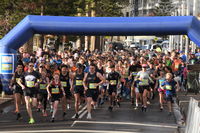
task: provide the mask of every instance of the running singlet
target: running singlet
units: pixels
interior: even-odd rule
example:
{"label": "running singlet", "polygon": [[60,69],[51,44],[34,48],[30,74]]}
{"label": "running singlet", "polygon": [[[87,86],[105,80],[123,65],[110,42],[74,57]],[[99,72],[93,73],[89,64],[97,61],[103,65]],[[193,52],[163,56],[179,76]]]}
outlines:
{"label": "running singlet", "polygon": [[62,72],[60,76],[60,80],[62,87],[65,89],[63,90],[70,89],[69,77],[69,73],[65,74],[67,75],[62,75]]}
{"label": "running singlet", "polygon": [[89,72],[87,76],[87,77],[86,81],[88,85],[88,89],[95,90],[97,89],[96,85],[98,82],[98,77],[96,76],[96,72],[93,74],[92,74]]}
{"label": "running singlet", "polygon": [[80,74],[76,73],[76,76],[74,80],[76,82],[74,83],[75,87],[83,87],[83,83],[84,73]]}
{"label": "running singlet", "polygon": [[117,72],[110,72],[108,75],[107,80],[109,81],[109,85],[113,87],[116,87],[118,83],[118,81],[120,77],[119,73]]}
{"label": "running singlet", "polygon": [[55,84],[54,82],[50,85],[49,89],[50,87],[50,93],[53,95],[59,95],[61,92],[61,84],[59,83],[60,84]]}
{"label": "running singlet", "polygon": [[35,84],[35,82],[36,84],[39,79],[39,74],[37,72],[33,71],[34,72],[25,72],[21,78],[23,82],[24,82],[26,87],[29,88],[35,88],[36,87]]}

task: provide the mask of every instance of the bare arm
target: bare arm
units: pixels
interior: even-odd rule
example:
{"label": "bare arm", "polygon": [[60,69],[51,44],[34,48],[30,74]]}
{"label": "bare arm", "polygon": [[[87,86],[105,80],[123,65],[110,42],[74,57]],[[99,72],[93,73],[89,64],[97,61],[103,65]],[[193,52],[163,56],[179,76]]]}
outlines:
{"label": "bare arm", "polygon": [[16,82],[23,88],[21,89],[25,89],[25,87],[22,83],[22,80],[20,79]]}
{"label": "bare arm", "polygon": [[89,89],[88,88],[86,82],[87,77],[88,73],[85,73],[83,81],[83,85],[85,90]]}
{"label": "bare arm", "polygon": [[101,73],[97,72],[97,77],[102,81],[98,83],[97,86],[98,86],[106,82],[106,80],[102,75]]}

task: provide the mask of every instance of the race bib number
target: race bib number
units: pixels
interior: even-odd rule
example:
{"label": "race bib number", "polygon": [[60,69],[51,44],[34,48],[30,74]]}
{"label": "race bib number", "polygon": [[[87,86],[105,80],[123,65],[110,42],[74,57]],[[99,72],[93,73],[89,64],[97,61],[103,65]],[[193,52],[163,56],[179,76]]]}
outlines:
{"label": "race bib number", "polygon": [[46,84],[40,84],[40,89],[44,90],[45,88],[46,90]]}
{"label": "race bib number", "polygon": [[62,81],[61,84],[63,87],[67,87],[67,82]]}
{"label": "race bib number", "polygon": [[31,87],[29,88],[35,87],[34,83],[36,82],[33,81],[26,81],[26,83],[27,87]]}
{"label": "race bib number", "polygon": [[175,65],[175,68],[178,69],[179,67],[179,65]]}
{"label": "race bib number", "polygon": [[82,86],[83,85],[83,81],[81,80],[76,80],[76,86]]}
{"label": "race bib number", "polygon": [[142,86],[149,85],[148,79],[142,79],[140,83],[138,84]]}
{"label": "race bib number", "polygon": [[137,72],[132,72],[133,77],[134,76],[137,76]]}
{"label": "race bib number", "polygon": [[59,94],[60,93],[59,88],[52,88],[52,94]]}
{"label": "race bib number", "polygon": [[89,83],[89,89],[96,89],[96,83]]}
{"label": "race bib number", "polygon": [[172,86],[171,85],[167,85],[165,86],[166,90],[172,90]]}
{"label": "race bib number", "polygon": [[117,83],[117,81],[115,80],[110,80],[110,84],[112,85],[116,85]]}

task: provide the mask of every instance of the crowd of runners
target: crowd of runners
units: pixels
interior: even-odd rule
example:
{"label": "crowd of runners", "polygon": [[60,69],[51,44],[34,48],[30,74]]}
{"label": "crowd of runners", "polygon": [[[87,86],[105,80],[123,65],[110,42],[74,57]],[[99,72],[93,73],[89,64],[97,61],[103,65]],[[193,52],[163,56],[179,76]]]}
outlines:
{"label": "crowd of runners", "polygon": [[24,98],[27,111],[30,118],[29,123],[31,124],[35,123],[35,121],[32,108],[37,108],[37,111],[42,111],[43,116],[51,115],[51,122],[54,122],[57,115],[58,105],[61,104],[64,118],[67,113],[67,109],[71,108],[74,102],[75,118],[79,119],[79,108],[81,104],[87,104],[87,119],[92,119],[91,110],[101,106],[106,106],[108,103],[108,111],[112,111],[114,107],[120,107],[120,102],[125,100],[130,102],[134,110],[138,109],[146,113],[149,104],[155,96],[160,97],[158,101],[160,106],[158,110],[162,111],[165,103],[170,116],[172,112],[172,108],[173,98],[180,89],[185,89],[188,71],[186,67],[188,63],[193,64],[198,62],[199,54],[192,53],[186,56],[182,51],[175,51],[164,53],[146,50],[136,50],[132,52],[126,51],[113,51],[101,52],[97,51],[93,52],[88,51],[70,50],[65,49],[63,52],[57,52],[48,49],[42,50],[41,49],[33,53],[28,53],[22,49],[20,49],[18,59],[17,68],[10,84],[10,89],[12,89],[14,94],[17,120],[22,119],[20,112],[22,106],[21,103]]}

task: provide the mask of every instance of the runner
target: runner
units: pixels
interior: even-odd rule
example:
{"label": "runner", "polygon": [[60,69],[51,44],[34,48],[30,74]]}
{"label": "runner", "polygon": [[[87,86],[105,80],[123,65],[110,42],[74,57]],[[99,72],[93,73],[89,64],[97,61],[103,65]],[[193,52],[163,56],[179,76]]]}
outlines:
{"label": "runner", "polygon": [[42,102],[43,104],[43,112],[42,110],[43,116],[47,116],[46,108],[47,106],[47,99],[48,95],[47,90],[47,86],[49,83],[49,77],[48,79],[46,69],[43,69],[41,73],[41,76],[39,84],[39,98],[38,96],[39,103],[39,107],[42,107]]}
{"label": "runner", "polygon": [[22,117],[20,113],[20,107],[23,97],[24,99],[23,95],[23,91],[21,86],[17,83],[21,76],[22,76],[23,70],[23,66],[22,64],[18,64],[17,67],[16,71],[13,76],[10,84],[10,89],[13,89],[14,96],[15,102],[15,109],[16,107],[15,112],[17,115],[17,116],[16,120],[18,120],[22,119]]}
{"label": "runner", "polygon": [[[64,90],[66,95],[62,97],[62,104],[63,114],[63,118],[65,117],[66,113],[66,109],[68,106],[68,110],[70,108],[71,100],[72,95],[70,89],[71,91],[71,87],[72,88],[70,83],[70,79],[72,79],[72,76],[69,70],[69,67],[66,65],[62,65],[61,67],[61,71],[60,78],[61,84]],[[66,106],[68,102],[69,105],[67,106]]]}
{"label": "runner", "polygon": [[35,120],[33,118],[31,106],[31,100],[32,102],[33,107],[37,107],[37,98],[38,88],[37,90],[38,85],[37,81],[39,81],[39,74],[33,69],[34,65],[32,62],[29,62],[28,67],[28,71],[23,74],[18,81],[18,84],[21,86],[24,93],[26,105],[27,111],[30,118],[29,123],[30,124],[36,123],[35,122]]}
{"label": "runner", "polygon": [[146,113],[147,107],[147,97],[148,93],[150,90],[150,84],[148,83],[153,82],[146,70],[147,68],[147,64],[142,64],[142,71],[138,72],[137,77],[140,82],[139,83],[139,91],[142,95],[142,111],[145,111]]}
{"label": "runner", "polygon": [[108,111],[112,111],[113,107],[114,104],[115,106],[116,102],[117,102],[119,106],[119,101],[117,101],[116,96],[117,90],[117,86],[120,84],[118,84],[121,77],[119,73],[115,71],[115,66],[113,65],[110,66],[111,71],[112,72],[108,73],[107,79],[109,84],[108,91],[110,98],[110,105],[108,109],[110,110]]}
{"label": "runner", "polygon": [[160,76],[157,78],[155,88],[154,90],[158,90],[159,94],[159,98],[160,108],[161,112],[163,110],[163,106],[164,98],[165,90],[162,86],[162,83],[166,80],[165,77],[165,73],[162,71],[160,71]]}
{"label": "runner", "polygon": [[75,118],[78,119],[79,117],[78,110],[79,112],[79,106],[81,102],[81,99],[84,100],[84,89],[83,85],[84,71],[83,72],[84,68],[83,65],[79,63],[76,65],[77,69],[73,79],[74,89],[75,106],[75,111],[76,113]]}
{"label": "runner", "polygon": [[47,87],[48,96],[48,100],[49,98],[53,104],[53,111],[51,119],[51,122],[54,122],[55,120],[55,116],[57,112],[58,106],[61,96],[62,93],[64,97],[65,96],[65,92],[61,84],[59,77],[60,77],[59,73],[54,73],[53,78],[53,79]]}
{"label": "runner", "polygon": [[166,91],[166,99],[168,104],[169,114],[170,116],[172,113],[172,107],[173,97],[176,91],[175,85],[176,86],[177,84],[177,91],[181,90],[180,89],[180,85],[179,87],[178,81],[177,83],[174,79],[173,81],[173,75],[171,73],[167,73],[166,75],[166,79],[161,85]]}
{"label": "runner", "polygon": [[[86,92],[87,102],[87,110],[88,112],[87,119],[91,119],[92,118],[91,115],[91,105],[92,101],[96,104],[98,97],[98,86],[104,83],[105,82],[105,78],[98,72],[96,72],[96,65],[92,63],[91,63],[89,67],[89,72],[85,74],[83,82],[84,88]],[[98,77],[100,80],[100,82],[98,82]]]}

